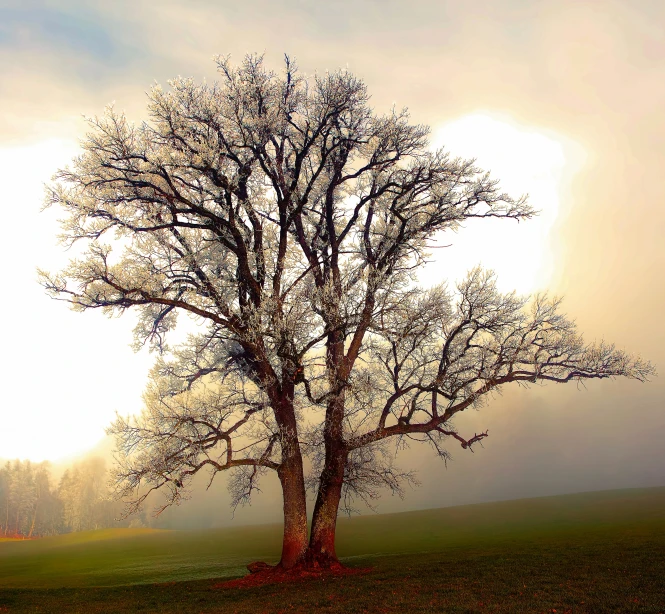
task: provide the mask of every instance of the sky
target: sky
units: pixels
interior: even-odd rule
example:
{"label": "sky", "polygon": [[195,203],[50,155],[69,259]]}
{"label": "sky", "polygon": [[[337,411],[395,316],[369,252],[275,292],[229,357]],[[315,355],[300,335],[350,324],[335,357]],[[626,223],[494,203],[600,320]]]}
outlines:
{"label": "sky", "polygon": [[[0,305],[1,370],[5,385],[0,411],[0,457],[60,461],[96,447],[115,412],[138,413],[152,355],[130,350],[132,316],[108,319],[100,313],[74,313],[46,296],[36,281],[36,267],[59,270],[71,256],[56,243],[58,211],[42,211],[43,183],[74,156],[86,128],[83,116],[95,116],[111,101],[134,121],[145,117],[146,89],[178,75],[215,81],[214,54],[229,55],[238,62],[247,53],[265,53],[267,63],[278,69],[284,52],[296,58],[303,73],[347,68],[366,82],[376,111],[407,106],[414,121],[431,125],[433,145],[446,147],[452,154],[475,158],[515,196],[527,193],[540,217],[527,222],[479,221],[441,239],[442,248],[423,274],[423,284],[458,279],[476,263],[497,270],[500,288],[525,293],[545,290],[565,296],[564,307],[590,341],[604,339],[651,360],[662,374],[665,361],[665,289],[665,187],[661,180],[665,161],[665,30],[665,6],[661,1],[480,1],[472,3],[415,0],[407,5],[400,1],[161,1],[159,8],[143,0],[104,2],[4,0],[0,4],[0,180],[4,227],[0,250],[4,295]],[[591,382],[584,387],[553,385],[506,391],[483,410],[462,415],[456,424],[463,435],[486,429],[490,435],[473,454],[456,448],[447,469],[425,447],[400,453],[402,465],[418,469],[422,484],[403,501],[387,498],[380,511],[597,489],[665,485],[665,378],[661,375],[648,384],[626,381]],[[268,488],[265,501],[277,495]]]}

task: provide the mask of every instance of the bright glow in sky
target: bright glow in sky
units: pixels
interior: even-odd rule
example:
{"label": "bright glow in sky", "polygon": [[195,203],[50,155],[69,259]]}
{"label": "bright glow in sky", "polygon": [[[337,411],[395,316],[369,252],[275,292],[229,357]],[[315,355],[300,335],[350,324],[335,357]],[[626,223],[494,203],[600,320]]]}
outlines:
{"label": "bright glow in sky", "polygon": [[516,198],[528,193],[530,203],[540,214],[528,221],[500,220],[471,220],[457,234],[449,233],[441,236],[439,242],[452,247],[434,250],[432,263],[428,266],[424,279],[429,283],[436,283],[444,279],[454,282],[464,277],[468,269],[478,264],[497,273],[499,287],[504,291],[516,290],[520,295],[547,289],[553,268],[550,239],[568,183],[579,166],[581,159],[580,147],[559,137],[486,114],[471,114],[450,122],[433,131],[433,144],[438,147],[443,146],[452,157],[475,158],[477,167],[491,172],[493,179],[499,179],[502,191]]}
{"label": "bright glow in sky", "polygon": [[56,271],[63,267],[72,255],[57,244],[59,211],[50,210],[40,213],[43,201],[43,185],[57,169],[65,166],[78,151],[76,141],[50,140],[27,146],[0,149],[0,183],[3,187],[4,232],[0,247],[0,259],[2,263],[4,296],[0,304],[2,323],[0,330],[0,367],[5,384],[0,429],[0,458],[28,458],[35,461],[52,460],[77,454],[94,446],[104,436],[104,428],[113,418],[116,409],[124,414],[139,411],[141,404],[141,394],[152,359],[146,351],[135,355],[130,347],[133,317],[109,320],[100,313],[73,313],[66,304],[51,300],[36,282],[36,267]]}
{"label": "bright glow in sky", "polygon": [[[4,189],[5,230],[0,247],[0,257],[6,268],[3,281],[8,296],[2,301],[1,368],[6,383],[0,432],[0,458],[56,459],[81,453],[100,441],[116,410],[123,414],[140,412],[141,397],[152,358],[146,350],[135,355],[129,347],[134,320],[130,313],[111,321],[100,313],[75,313],[48,298],[36,282],[36,266],[56,272],[73,256],[56,243],[58,210],[40,213],[43,197],[43,185],[55,171],[69,163],[78,150],[77,142],[53,139],[28,146],[0,149],[0,179]],[[501,289],[527,293],[547,285],[551,264],[548,253],[548,237],[557,218],[564,178],[572,172],[564,144],[550,136],[485,115],[469,115],[450,123],[434,133],[434,145],[444,144],[453,156],[476,157],[478,165],[492,172],[508,193],[516,196],[529,192],[532,204],[542,212],[536,219],[518,224],[509,220],[480,220],[457,233],[442,237],[442,243],[452,243],[453,247],[433,251],[435,260],[425,272],[424,281],[431,284],[445,277],[456,280],[478,262],[497,271]]]}

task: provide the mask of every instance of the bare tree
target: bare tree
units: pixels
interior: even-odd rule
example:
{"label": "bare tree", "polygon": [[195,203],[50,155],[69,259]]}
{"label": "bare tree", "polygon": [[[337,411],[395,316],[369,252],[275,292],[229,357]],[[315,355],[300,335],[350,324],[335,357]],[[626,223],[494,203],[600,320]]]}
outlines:
{"label": "bare tree", "polygon": [[[559,301],[537,296],[532,301],[497,292],[492,275],[477,269],[451,293],[443,285],[428,289],[418,288],[416,274],[440,234],[471,218],[527,219],[535,213],[525,200],[502,194],[496,181],[469,161],[428,149],[428,127],[411,124],[405,110],[378,115],[369,107],[365,84],[344,70],[304,79],[288,57],[281,75],[265,69],[262,57],[248,56],[239,68],[219,57],[220,85],[197,85],[189,79],[172,80],[168,92],[156,87],[148,94],[150,122],[135,126],[111,108],[103,117],[90,120],[90,131],[72,168],[59,171],[48,191],[48,202],[65,208],[64,241],[87,243],[85,254],[58,275],[42,274],[47,291],[80,310],[101,308],[111,315],[135,307],[140,315],[135,338],[160,352],[139,418],[118,419],[111,429],[119,444],[118,489],[138,507],[151,489],[167,492],[166,505],[180,501],[197,471],[230,471],[235,503],[248,500],[262,473],[276,471],[282,485],[284,508],[282,567],[336,565],[335,526],[341,500],[372,499],[384,485],[398,492],[409,475],[396,468],[386,443],[391,437],[427,440],[443,458],[449,441],[469,448],[488,434],[463,437],[451,426],[453,417],[507,383],[563,382],[623,376],[645,381],[654,367],[607,345],[586,345],[571,322],[558,313]],[[182,311],[199,318],[200,332],[172,350],[164,341]],[[311,534],[308,542],[303,454],[312,457],[313,473],[308,479],[317,491]]]}

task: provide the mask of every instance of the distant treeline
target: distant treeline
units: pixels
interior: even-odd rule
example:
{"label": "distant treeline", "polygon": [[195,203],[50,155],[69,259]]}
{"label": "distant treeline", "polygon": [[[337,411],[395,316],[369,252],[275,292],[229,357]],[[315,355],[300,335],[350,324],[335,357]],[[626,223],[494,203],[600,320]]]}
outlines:
{"label": "distant treeline", "polygon": [[107,485],[107,470],[105,461],[100,458],[90,458],[75,464],[65,471],[57,484],[53,483],[48,462],[36,464],[29,461],[9,461],[0,470],[0,536],[10,536],[31,538],[78,531],[130,525],[130,520],[116,521],[122,511],[122,503],[111,498]]}

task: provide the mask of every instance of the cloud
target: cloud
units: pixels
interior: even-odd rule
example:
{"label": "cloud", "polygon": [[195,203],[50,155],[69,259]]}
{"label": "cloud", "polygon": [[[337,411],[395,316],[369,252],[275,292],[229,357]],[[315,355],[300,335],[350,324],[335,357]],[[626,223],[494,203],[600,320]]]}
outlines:
{"label": "cloud", "polygon": [[121,65],[130,61],[134,51],[126,45],[120,44],[111,34],[112,28],[105,22],[99,19],[99,15],[84,7],[79,6],[69,11],[44,6],[40,11],[32,11],[28,9],[10,9],[3,11],[3,20],[0,26],[0,46],[20,50],[25,49],[38,50],[45,53],[54,52],[61,53],[77,58],[79,63],[91,68],[96,66],[98,70],[91,70],[81,75],[88,79],[100,77],[104,72],[99,70],[100,65]]}

